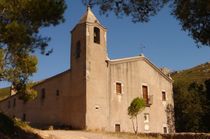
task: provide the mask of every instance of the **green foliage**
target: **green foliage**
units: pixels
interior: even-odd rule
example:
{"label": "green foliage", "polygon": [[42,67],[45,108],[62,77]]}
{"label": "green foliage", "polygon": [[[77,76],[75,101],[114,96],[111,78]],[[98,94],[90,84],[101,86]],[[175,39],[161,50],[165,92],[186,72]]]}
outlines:
{"label": "green foliage", "polygon": [[205,131],[208,132],[210,132],[210,79],[209,79],[204,82],[206,90],[205,89],[206,95],[206,101],[207,99],[206,105],[206,109],[207,111],[203,118],[203,122],[205,123],[205,129],[206,127]]}
{"label": "green foliage", "polygon": [[208,61],[207,63],[199,65],[190,69],[185,70],[172,73],[171,75],[172,77],[175,81],[175,82],[179,80],[179,81],[183,82],[188,85],[194,81],[195,82],[202,83],[200,84],[204,83],[204,81],[209,79],[210,77],[210,64]]}
{"label": "green foliage", "polygon": [[2,100],[10,95],[10,88],[8,87],[4,88],[1,88],[0,91],[0,100]]}
{"label": "green foliage", "polygon": [[38,93],[37,91],[32,88],[34,84],[35,83],[28,83],[26,86],[26,87],[22,93],[21,92],[20,99],[21,99],[25,102],[29,101],[27,100],[32,100],[36,98]]}
{"label": "green foliage", "polygon": [[[138,98],[133,99],[133,100],[128,108],[128,114],[130,117],[132,121],[133,129],[136,135],[138,132],[138,121],[137,117],[140,112],[145,108],[146,104],[144,99],[142,98],[136,97]],[[135,119],[136,121],[136,127],[133,120]]]}
{"label": "green foliage", "polygon": [[53,25],[55,26],[64,21],[63,14],[66,8],[65,1],[63,0],[0,0],[0,81],[8,81],[12,83],[14,87],[17,91],[22,93],[26,88],[25,84],[29,83],[29,77],[33,75],[37,70],[36,66],[38,62],[36,56],[32,54],[37,50],[41,50],[41,53],[48,55],[52,50],[46,51],[50,38],[41,36],[39,32],[41,28],[46,27]]}
{"label": "green foliage", "polygon": [[165,112],[166,112],[167,119],[168,131],[170,133],[174,133],[175,131],[175,120],[174,115],[175,117],[174,112],[174,108],[172,104],[167,104]]}
{"label": "green foliage", "polygon": [[136,117],[141,111],[145,108],[146,104],[144,100],[144,99],[138,97],[134,99],[133,100],[128,108],[128,115],[132,118]]}
{"label": "green foliage", "polygon": [[15,129],[14,125],[14,121],[9,118],[3,114],[1,112],[0,115],[0,132],[1,132],[8,135],[13,134],[14,134],[14,129]]}
{"label": "green foliage", "polygon": [[[173,1],[167,0],[88,0],[89,5],[98,5],[100,8],[100,13],[108,15],[109,12],[113,12],[119,17],[125,16],[129,16],[131,17],[133,22],[148,22],[151,16],[157,15],[157,14],[163,7],[167,6],[172,9],[171,10],[171,15],[175,16],[175,18],[179,20],[183,30],[188,32],[190,36],[194,39],[198,46],[200,46],[200,44],[210,46],[210,13],[209,15],[210,9],[210,4],[209,0],[171,0]],[[83,0],[84,3],[87,4],[87,0]]]}
{"label": "green foliage", "polygon": [[210,1],[208,0],[174,0],[173,7],[173,15],[179,20],[183,30],[188,31],[190,36],[197,42],[198,46],[201,44],[210,46],[210,13]]}
{"label": "green foliage", "polygon": [[[103,14],[107,14],[109,12],[114,12],[118,17],[122,17],[123,15],[130,16],[132,17],[132,21],[135,22],[147,22],[149,21],[149,17],[152,16],[156,15],[165,4],[167,4],[168,0],[128,0],[127,1],[123,0],[119,0],[115,1],[111,0],[89,0],[89,5],[97,5],[100,7],[101,11],[99,11]],[[87,4],[86,1],[87,0],[83,0],[84,3]]]}
{"label": "green foliage", "polygon": [[41,139],[41,137],[36,134],[33,133],[30,126],[27,123],[15,118],[13,119],[12,119],[8,117],[2,113],[0,113],[0,137],[1,139],[1,134],[8,136],[8,137],[14,139],[12,138],[17,139]]}
{"label": "green foliage", "polygon": [[174,87],[174,96],[176,123],[177,131],[189,131],[196,132],[205,130],[203,128],[205,123],[202,123],[202,118],[205,114],[206,113],[205,102],[206,102],[205,95],[203,88],[203,85],[198,84],[194,82],[187,86],[189,88],[187,88],[184,86],[175,84]]}
{"label": "green foliage", "polygon": [[[0,49],[0,73],[4,73],[3,72],[3,68],[4,62],[4,53],[2,49]],[[0,74],[0,78],[2,78],[2,75]]]}
{"label": "green foliage", "polygon": [[[37,82],[30,82],[25,85],[22,85],[22,87],[26,87],[23,91],[19,90],[23,93],[20,94],[20,99],[21,99],[26,102],[29,100],[32,100],[36,98],[38,94],[38,93],[37,91],[33,89],[33,86],[37,84]],[[0,88],[0,100],[2,100],[10,96],[10,87],[5,87],[7,88]]]}
{"label": "green foliage", "polygon": [[181,132],[210,132],[210,100],[210,77],[209,70],[210,64],[206,63],[195,67],[191,69],[186,70],[179,72],[173,73],[172,76],[175,81],[174,82],[174,88],[173,86],[174,93],[175,113],[175,117],[176,131]]}

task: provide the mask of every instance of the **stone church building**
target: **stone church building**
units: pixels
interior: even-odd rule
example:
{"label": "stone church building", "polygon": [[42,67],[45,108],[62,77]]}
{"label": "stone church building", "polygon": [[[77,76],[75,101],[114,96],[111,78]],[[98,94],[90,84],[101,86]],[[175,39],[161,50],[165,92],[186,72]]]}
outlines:
{"label": "stone church building", "polygon": [[141,97],[145,99],[146,107],[138,116],[139,132],[147,132],[166,133],[170,132],[169,127],[170,119],[166,111],[167,105],[173,105],[172,79],[162,70],[158,68],[142,55],[138,56],[111,60],[108,57],[106,43],[107,42],[106,37],[107,30],[99,21],[92,12],[89,7],[79,22],[71,31],[71,65],[70,69],[40,82],[33,88],[38,91],[38,95],[36,99],[24,103],[19,97],[19,94],[15,94],[0,102],[0,110],[10,117],[18,117],[36,127],[61,126],[68,126],[75,129],[79,129],[126,132],[133,132],[132,122],[127,113],[127,109],[133,99],[137,97]]}

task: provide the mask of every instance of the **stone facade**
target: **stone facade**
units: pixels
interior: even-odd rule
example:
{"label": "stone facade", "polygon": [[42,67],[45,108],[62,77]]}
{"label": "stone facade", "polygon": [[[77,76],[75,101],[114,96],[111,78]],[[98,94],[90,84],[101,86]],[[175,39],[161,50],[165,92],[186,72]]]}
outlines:
{"label": "stone facade", "polygon": [[11,117],[17,117],[27,121],[32,125],[38,127],[46,127],[51,125],[58,126],[69,126],[76,129],[103,130],[104,131],[114,131],[133,132],[132,122],[127,113],[127,109],[133,99],[137,97],[143,97],[147,103],[147,107],[138,115],[139,131],[142,132],[146,132],[167,133],[169,130],[167,118],[166,108],[168,104],[173,105],[172,79],[153,64],[145,57],[143,55],[139,56],[113,60],[109,59],[107,54],[106,39],[106,30],[97,19],[88,7],[87,11],[71,32],[72,36],[71,49],[71,68],[64,72],[54,76],[39,83],[33,88],[39,92],[36,100],[31,100],[25,103],[19,99],[19,94],[16,94],[0,102],[0,109],[6,114]]}

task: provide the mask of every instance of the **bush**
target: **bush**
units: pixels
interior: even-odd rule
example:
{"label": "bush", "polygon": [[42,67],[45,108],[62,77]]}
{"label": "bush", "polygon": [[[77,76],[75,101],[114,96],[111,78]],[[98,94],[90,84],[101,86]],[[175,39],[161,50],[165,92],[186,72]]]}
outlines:
{"label": "bush", "polygon": [[20,120],[15,118],[16,119],[12,119],[8,117],[2,113],[0,113],[0,139],[7,139],[11,138],[14,139],[43,139],[38,135],[33,133],[29,125],[26,123]]}

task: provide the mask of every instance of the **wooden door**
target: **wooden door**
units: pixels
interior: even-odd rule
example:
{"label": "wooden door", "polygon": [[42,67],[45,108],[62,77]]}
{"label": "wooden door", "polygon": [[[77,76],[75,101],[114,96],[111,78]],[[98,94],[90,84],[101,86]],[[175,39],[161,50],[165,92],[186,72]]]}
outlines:
{"label": "wooden door", "polygon": [[145,101],[147,105],[149,100],[148,97],[148,90],[147,86],[143,86],[142,88],[143,92],[143,98]]}

